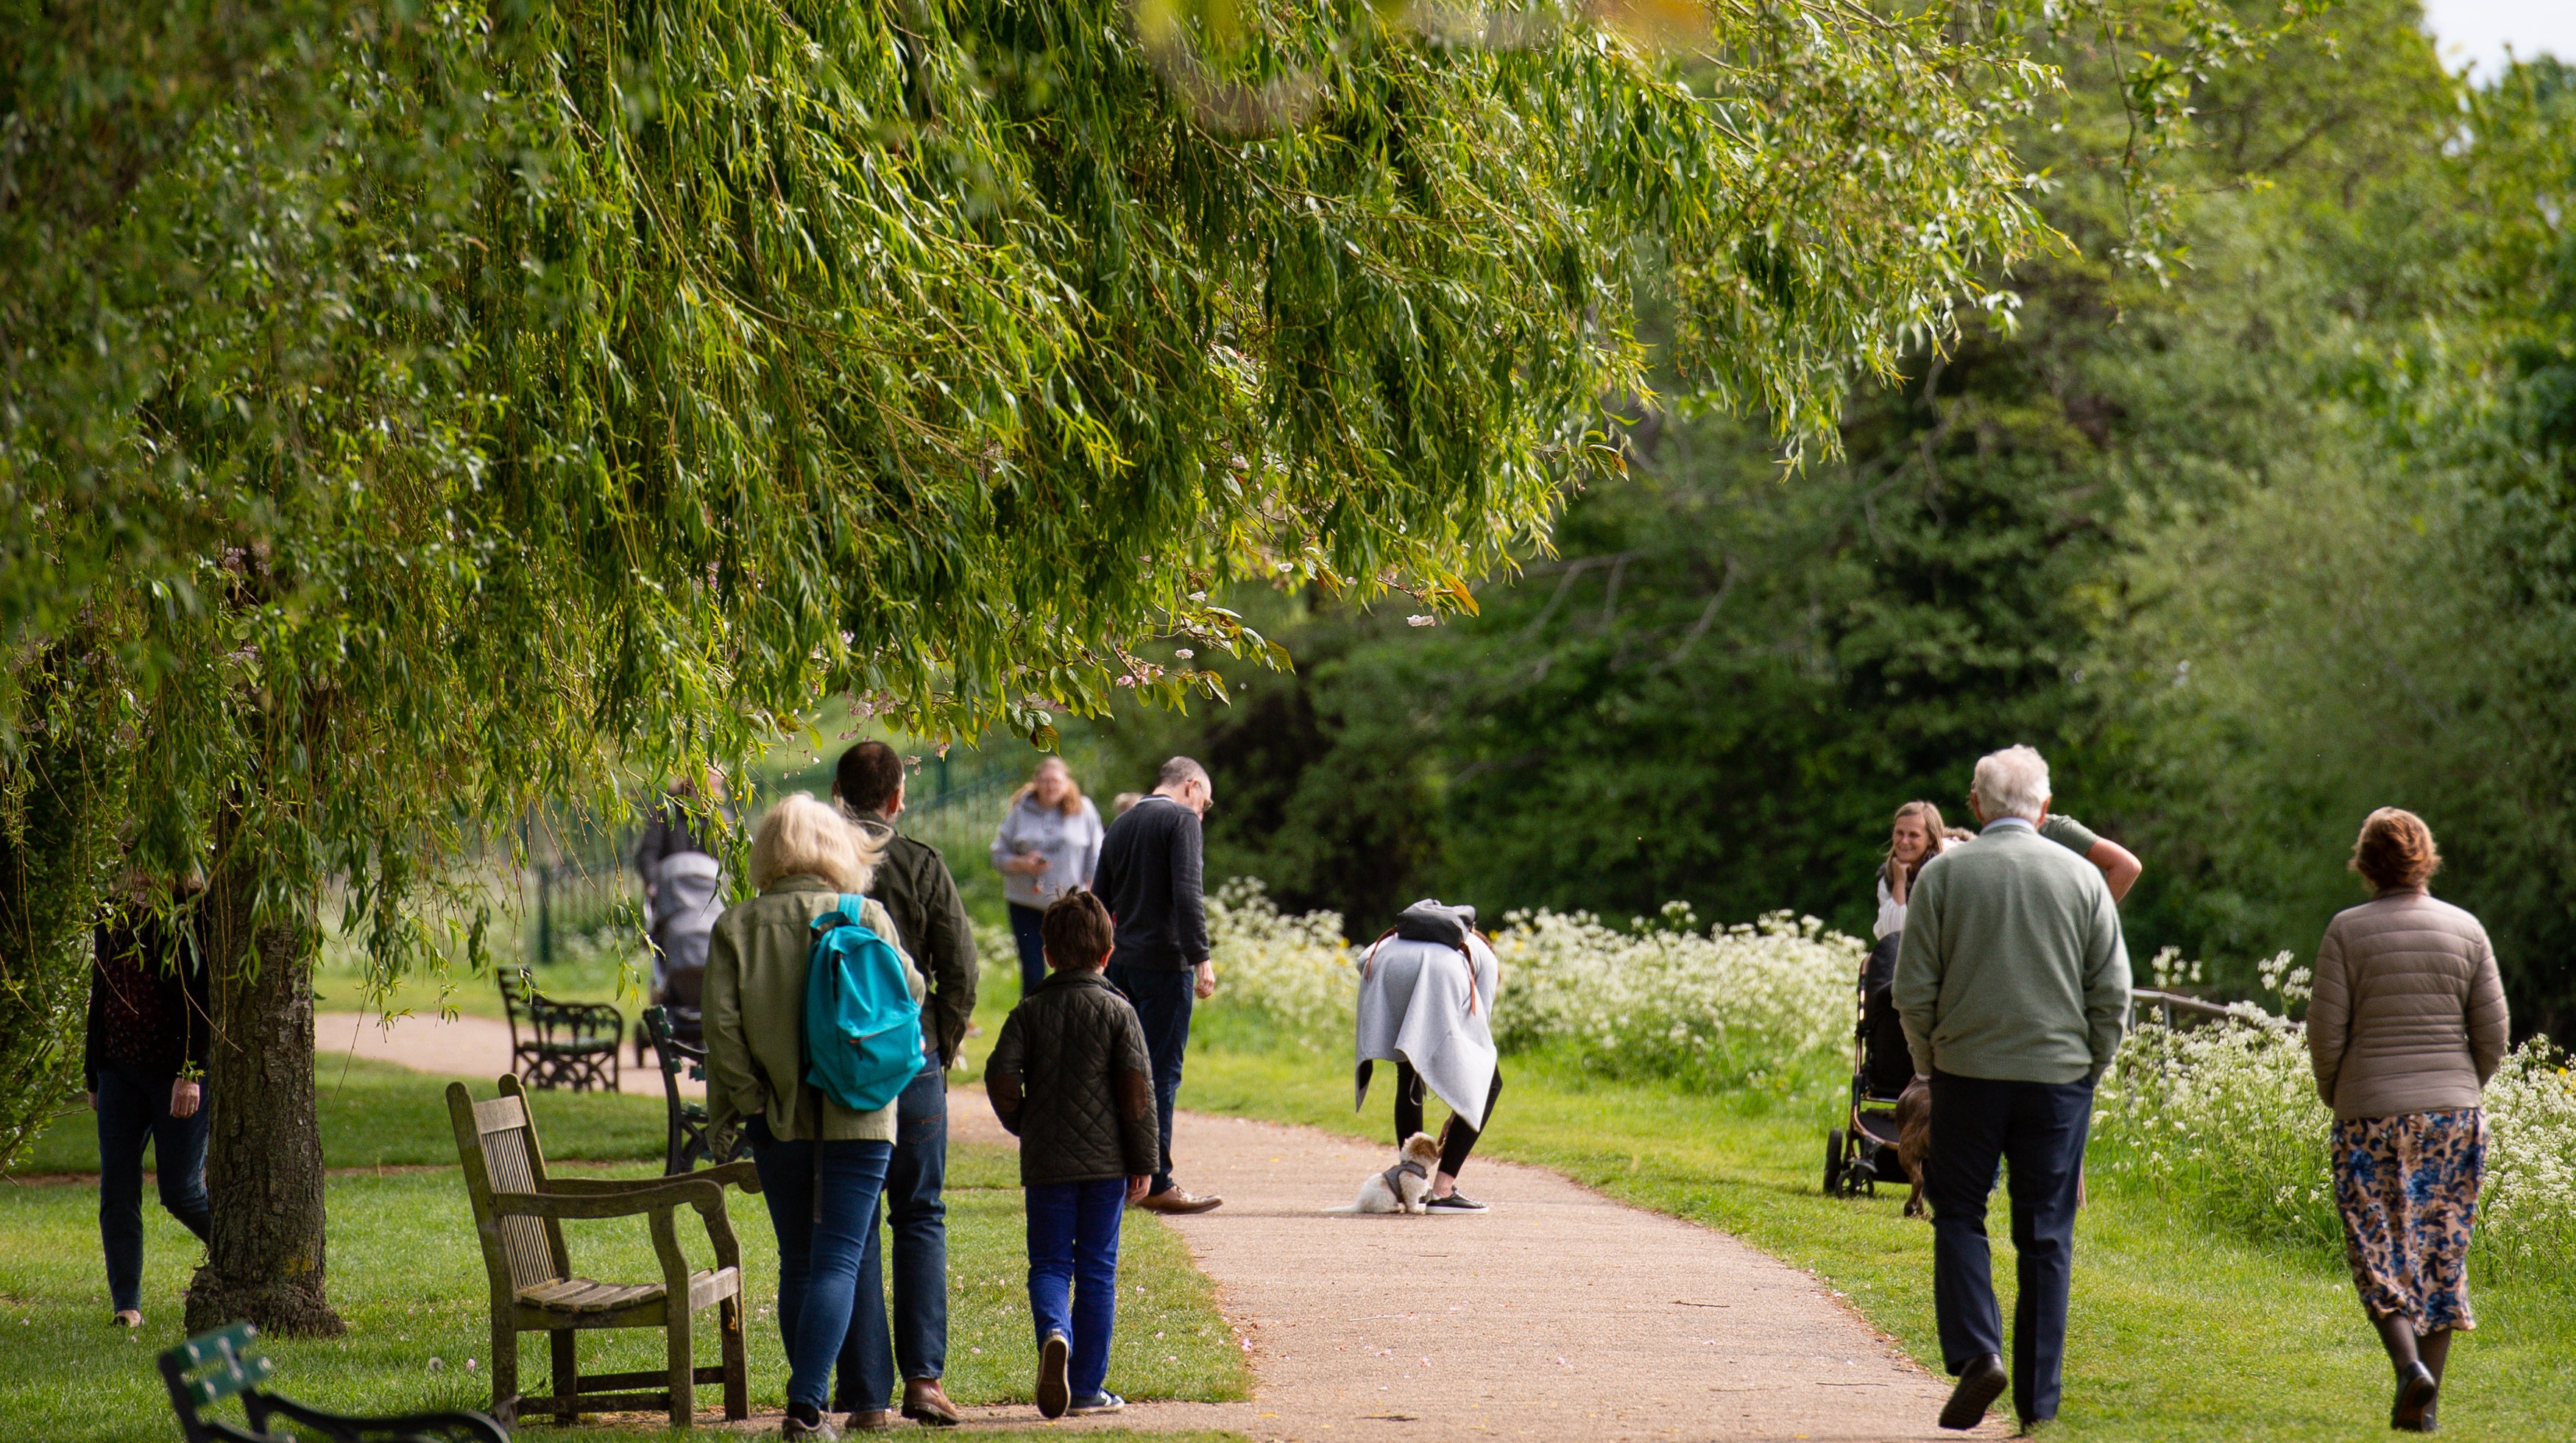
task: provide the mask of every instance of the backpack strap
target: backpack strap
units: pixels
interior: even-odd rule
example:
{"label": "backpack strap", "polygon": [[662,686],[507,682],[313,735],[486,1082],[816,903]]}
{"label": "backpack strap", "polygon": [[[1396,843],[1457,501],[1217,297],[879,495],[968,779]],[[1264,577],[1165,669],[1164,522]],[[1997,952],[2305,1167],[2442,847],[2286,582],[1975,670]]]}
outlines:
{"label": "backpack strap", "polygon": [[1370,943],[1363,956],[1362,964],[1362,982],[1369,980],[1375,957],[1384,941],[1396,935],[1397,928],[1390,927]]}

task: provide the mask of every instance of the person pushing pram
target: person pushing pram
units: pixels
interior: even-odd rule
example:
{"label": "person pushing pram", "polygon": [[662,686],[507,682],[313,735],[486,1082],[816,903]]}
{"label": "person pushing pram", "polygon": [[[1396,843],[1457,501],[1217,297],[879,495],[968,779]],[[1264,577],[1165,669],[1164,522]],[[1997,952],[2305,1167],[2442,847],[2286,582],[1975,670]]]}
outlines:
{"label": "person pushing pram", "polygon": [[1501,1085],[1490,1021],[1499,986],[1499,964],[1491,948],[1474,927],[1475,909],[1424,900],[1404,910],[1396,925],[1361,953],[1356,1029],[1355,1111],[1364,1106],[1376,1060],[1396,1062],[1394,1129],[1398,1148],[1422,1129],[1426,1092],[1436,1093],[1453,1111],[1440,1137],[1440,1166],[1423,1204],[1433,1211],[1482,1212],[1486,1208],[1456,1190],[1457,1176],[1489,1119]]}

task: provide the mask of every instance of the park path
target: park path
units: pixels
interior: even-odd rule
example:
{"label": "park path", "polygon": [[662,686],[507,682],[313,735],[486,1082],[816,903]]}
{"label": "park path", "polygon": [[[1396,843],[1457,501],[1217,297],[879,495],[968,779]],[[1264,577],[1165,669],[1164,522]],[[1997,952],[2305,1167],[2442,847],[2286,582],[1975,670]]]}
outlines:
{"label": "park path", "polygon": [[[1932,1424],[1947,1389],[1812,1278],[1724,1234],[1618,1203],[1541,1169],[1476,1160],[1465,1189],[1492,1206],[1487,1214],[1358,1218],[1324,1211],[1348,1204],[1361,1179],[1388,1164],[1388,1149],[1304,1128],[1184,1113],[1176,1119],[1175,1153],[1186,1185],[1228,1199],[1213,1213],[1170,1220],[1217,1288],[1219,1305],[1243,1342],[1256,1382],[1255,1400],[1238,1404],[1142,1403],[1113,1418],[1064,1421],[1059,1428],[1222,1429],[1277,1443],[1389,1443],[1470,1435],[1557,1440],[1902,1440],[1944,1437]],[[318,1016],[317,1046],[439,1074],[494,1077],[510,1068],[509,1029],[496,1019],[411,1017],[384,1029],[360,1013]],[[978,1089],[952,1093],[952,1136],[1011,1148]],[[1023,1405],[968,1409],[977,1425],[1023,1427],[1037,1420]],[[624,1090],[659,1093],[659,1071],[628,1067]]]}
{"label": "park path", "polygon": [[[510,1029],[503,1020],[465,1015],[443,1020],[433,1013],[398,1018],[387,1028],[371,1013],[333,1012],[316,1014],[315,1024],[317,1056],[326,1059],[347,1056],[397,1065],[425,1072],[476,1079],[485,1084],[513,1069]],[[662,1076],[655,1064],[636,1065],[631,1040],[625,1044],[619,1072],[620,1092],[661,1097],[664,1092]],[[703,1096],[703,1083],[681,1077],[680,1088],[685,1096]],[[329,1085],[328,1063],[319,1070],[322,1083]]]}
{"label": "park path", "polygon": [[[1241,1404],[1145,1403],[1104,1424],[1150,1428],[1226,1428],[1258,1439],[1326,1443],[1435,1438],[1892,1440],[1943,1437],[1933,1422],[1948,1390],[1813,1279],[1724,1234],[1621,1204],[1541,1169],[1474,1161],[1464,1189],[1492,1207],[1486,1215],[1334,1216],[1392,1150],[1303,1128],[1182,1113],[1173,1145],[1185,1185],[1227,1198],[1216,1212],[1170,1220],[1219,1289],[1219,1304],[1244,1340],[1257,1382],[1256,1400]],[[978,1091],[953,1094],[951,1135],[1009,1145]],[[1029,1421],[1025,1407],[973,1410],[996,1423]]]}

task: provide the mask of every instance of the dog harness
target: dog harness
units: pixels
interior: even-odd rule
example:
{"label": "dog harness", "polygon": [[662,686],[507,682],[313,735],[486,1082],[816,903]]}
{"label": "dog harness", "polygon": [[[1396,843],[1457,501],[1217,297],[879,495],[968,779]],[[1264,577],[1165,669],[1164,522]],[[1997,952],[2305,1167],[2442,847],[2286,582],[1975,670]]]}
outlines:
{"label": "dog harness", "polygon": [[1381,1178],[1386,1184],[1392,1194],[1401,1200],[1402,1194],[1398,1177],[1407,1175],[1428,1180],[1429,1170],[1421,1163],[1407,1159],[1381,1173]]}

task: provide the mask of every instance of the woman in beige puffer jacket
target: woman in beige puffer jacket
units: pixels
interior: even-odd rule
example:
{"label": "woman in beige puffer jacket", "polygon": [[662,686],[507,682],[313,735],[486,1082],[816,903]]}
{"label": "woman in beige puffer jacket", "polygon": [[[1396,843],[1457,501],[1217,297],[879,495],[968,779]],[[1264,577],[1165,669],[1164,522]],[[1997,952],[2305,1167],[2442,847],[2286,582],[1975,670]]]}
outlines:
{"label": "woman in beige puffer jacket", "polygon": [[2432,898],[2425,888],[2440,862],[2429,828],[2411,812],[2383,807],[2365,819],[2350,866],[2374,888],[2376,897],[2334,917],[2318,947],[2307,1035],[2320,1095],[2335,1112],[2333,1175],[2355,1284],[2398,1372],[2392,1428],[2430,1432],[2452,1331],[2473,1328],[2464,1267],[2489,1138],[2480,1100],[2508,1045],[2508,1016],[2497,965],[2483,927],[2470,912]]}

